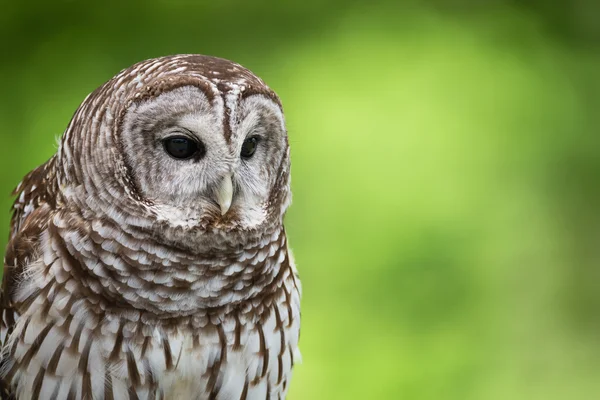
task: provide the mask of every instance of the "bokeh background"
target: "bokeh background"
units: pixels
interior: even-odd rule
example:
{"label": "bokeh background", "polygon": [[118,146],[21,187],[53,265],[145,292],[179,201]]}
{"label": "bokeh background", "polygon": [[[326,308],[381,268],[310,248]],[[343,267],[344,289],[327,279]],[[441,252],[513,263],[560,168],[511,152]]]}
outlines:
{"label": "bokeh background", "polygon": [[416,399],[421,400],[600,399],[600,23],[600,3],[594,0],[515,1],[335,1],[306,0],[301,2],[227,0],[218,2],[156,1],[85,2],[81,1],[3,1],[0,16],[0,194],[1,248],[7,241],[11,190],[25,173],[50,157],[73,112],[88,93],[122,69],[142,59],[173,53],[205,53],[232,59],[259,73],[281,96],[286,112],[292,149],[294,203],[287,217],[287,226],[304,286],[302,348],[304,363],[297,368],[288,399]]}

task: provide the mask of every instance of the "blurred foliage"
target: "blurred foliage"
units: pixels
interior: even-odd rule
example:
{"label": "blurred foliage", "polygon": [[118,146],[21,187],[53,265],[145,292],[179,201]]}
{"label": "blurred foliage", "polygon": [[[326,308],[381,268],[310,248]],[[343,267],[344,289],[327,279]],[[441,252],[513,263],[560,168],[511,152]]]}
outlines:
{"label": "blurred foliage", "polygon": [[[600,45],[599,3],[592,0],[562,1],[443,0],[391,2],[323,1],[288,2],[231,0],[209,3],[165,0],[117,2],[3,2],[0,17],[2,95],[0,99],[1,143],[1,192],[7,194],[27,171],[46,160],[55,150],[55,141],[86,94],[126,66],[145,58],[174,53],[205,53],[232,59],[260,74],[281,96],[286,112],[292,148],[294,202],[286,221],[304,286],[302,348],[304,363],[297,367],[289,399],[591,399],[600,397],[600,212],[600,138],[597,132],[600,121]],[[1,197],[2,248],[6,242],[11,198]]]}

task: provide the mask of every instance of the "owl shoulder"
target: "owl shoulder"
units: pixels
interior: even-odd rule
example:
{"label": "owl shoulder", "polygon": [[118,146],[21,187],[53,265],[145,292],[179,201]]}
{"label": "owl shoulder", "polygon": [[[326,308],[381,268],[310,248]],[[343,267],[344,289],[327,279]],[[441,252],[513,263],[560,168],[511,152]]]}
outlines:
{"label": "owl shoulder", "polygon": [[12,192],[16,199],[13,204],[10,235],[11,240],[19,232],[28,218],[34,211],[42,206],[46,205],[53,209],[56,205],[56,198],[58,191],[58,185],[56,173],[56,156],[54,156],[45,163],[28,173]]}
{"label": "owl shoulder", "polygon": [[1,317],[0,322],[2,333],[0,339],[4,339],[5,335],[12,327],[17,316],[13,308],[13,292],[25,266],[39,255],[39,240],[40,236],[47,226],[56,205],[57,185],[55,169],[55,157],[52,157],[49,161],[30,172],[22,181],[12,193],[17,197],[13,205],[9,241],[6,248],[3,267],[2,288],[0,295],[0,305]]}

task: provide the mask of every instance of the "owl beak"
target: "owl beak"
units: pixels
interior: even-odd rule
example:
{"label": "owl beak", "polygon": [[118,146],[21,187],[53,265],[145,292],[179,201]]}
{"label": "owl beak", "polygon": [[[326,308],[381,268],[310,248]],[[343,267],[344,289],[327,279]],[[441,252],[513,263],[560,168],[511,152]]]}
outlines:
{"label": "owl beak", "polygon": [[233,194],[233,187],[231,174],[227,174],[223,179],[220,184],[217,190],[216,197],[221,210],[221,215],[225,215],[231,206]]}

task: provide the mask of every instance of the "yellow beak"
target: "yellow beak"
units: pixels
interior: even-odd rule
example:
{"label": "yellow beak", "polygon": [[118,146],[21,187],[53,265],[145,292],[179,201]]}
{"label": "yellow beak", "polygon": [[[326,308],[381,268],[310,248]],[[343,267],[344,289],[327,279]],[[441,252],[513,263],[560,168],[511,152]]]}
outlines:
{"label": "yellow beak", "polygon": [[221,182],[216,194],[217,200],[221,210],[221,215],[226,214],[230,207],[232,202],[233,192],[233,187],[231,174],[227,174]]}

